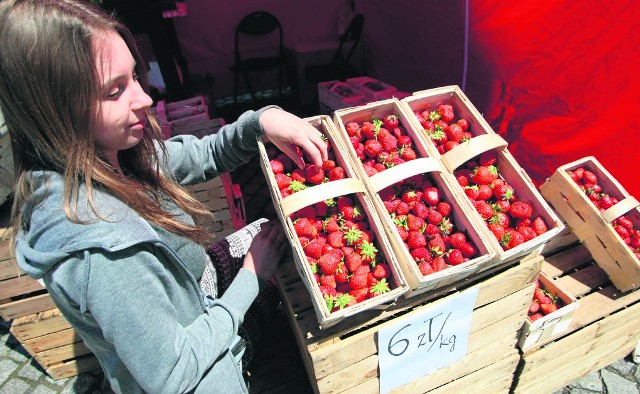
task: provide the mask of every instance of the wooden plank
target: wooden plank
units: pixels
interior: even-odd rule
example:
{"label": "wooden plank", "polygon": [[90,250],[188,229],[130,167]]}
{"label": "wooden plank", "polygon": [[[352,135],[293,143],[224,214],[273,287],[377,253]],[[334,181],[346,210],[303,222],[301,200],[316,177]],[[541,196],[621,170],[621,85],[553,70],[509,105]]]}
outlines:
{"label": "wooden plank", "polygon": [[55,309],[27,316],[13,320],[10,331],[20,342],[24,342],[30,339],[44,335],[64,330],[70,328],[71,326],[58,309]]}
{"label": "wooden plank", "polygon": [[607,286],[610,282],[608,276],[597,264],[594,263],[577,271],[569,275],[564,276],[557,279],[561,286],[573,295],[577,297],[580,297],[589,292],[602,286]]}
{"label": "wooden plank", "polygon": [[0,287],[0,299],[5,299],[14,297],[46,289],[37,281],[27,275],[23,275],[18,277],[11,279],[6,280],[2,282],[2,287]]}
{"label": "wooden plank", "polygon": [[581,265],[589,262],[593,260],[589,251],[584,245],[580,244],[575,247],[553,255],[545,257],[545,263],[542,267],[542,271],[548,276],[554,278],[570,272],[574,270]]}
{"label": "wooden plank", "polygon": [[[0,261],[8,260],[15,257],[12,248],[11,241],[9,238],[10,233],[5,227],[0,230],[0,235],[3,235],[0,239]],[[0,272],[4,270],[0,267]],[[17,268],[17,262],[16,265]],[[5,233],[7,234],[2,234]]]}
{"label": "wooden plank", "polygon": [[73,343],[42,351],[42,352],[35,353],[35,358],[38,363],[45,368],[65,360],[73,359],[84,355],[91,354],[91,352],[85,344],[81,341],[79,342]]}
{"label": "wooden plank", "polygon": [[37,353],[67,345],[82,342],[82,339],[73,328],[69,328],[51,334],[47,334],[24,341],[23,346],[27,347],[35,353]]}
{"label": "wooden plank", "polygon": [[7,321],[13,320],[24,316],[57,308],[55,304],[48,293],[44,293],[14,301],[8,301],[5,303],[0,302],[0,317]]}
{"label": "wooden plank", "polygon": [[88,355],[78,359],[70,360],[52,365],[46,368],[46,372],[55,380],[62,379],[74,376],[100,368],[99,360],[93,355]]}

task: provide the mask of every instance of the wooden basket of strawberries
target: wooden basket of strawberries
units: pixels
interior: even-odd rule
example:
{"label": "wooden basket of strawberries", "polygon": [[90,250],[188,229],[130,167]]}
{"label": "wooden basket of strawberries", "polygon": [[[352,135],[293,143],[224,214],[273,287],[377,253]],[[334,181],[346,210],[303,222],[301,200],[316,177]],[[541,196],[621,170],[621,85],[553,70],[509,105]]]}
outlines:
{"label": "wooden basket of strawberries", "polygon": [[401,104],[416,129],[424,135],[425,140],[429,141],[428,148],[431,156],[442,160],[445,168],[451,171],[458,166],[456,159],[460,157],[468,157],[468,150],[477,150],[476,145],[485,146],[487,142],[482,140],[486,134],[496,134],[458,86],[453,85],[416,92],[412,95],[401,100]]}
{"label": "wooden basket of strawberries", "polygon": [[322,328],[330,327],[350,316],[368,311],[385,309],[408,290],[408,286],[370,198],[363,183],[355,177],[349,176],[352,172],[351,163],[347,160],[328,116],[318,116],[305,119],[325,135],[328,146],[329,157],[321,167],[307,163],[304,169],[297,168],[272,144],[264,140],[259,142],[261,167],[269,183],[271,196],[292,248],[296,268],[309,292],[318,321]]}
{"label": "wooden basket of strawberries", "polygon": [[592,155],[559,167],[540,187],[540,191],[565,221],[577,237],[588,249],[596,262],[608,275],[614,285],[621,291],[630,291],[640,287],[640,204],[637,199],[630,195],[618,181]]}
{"label": "wooden basket of strawberries", "polygon": [[525,351],[537,344],[543,343],[554,337],[561,335],[568,330],[573,318],[573,314],[579,306],[579,301],[571,294],[560,286],[551,278],[540,272],[534,292],[533,298],[529,306],[527,318],[520,334],[518,345],[521,350]]}
{"label": "wooden basket of strawberries", "polygon": [[336,111],[334,120],[343,140],[349,140],[347,147],[357,176],[362,179],[371,196],[411,290],[404,297],[412,297],[447,285],[469,277],[481,269],[490,267],[495,260],[495,251],[488,242],[490,233],[467,213],[468,204],[460,203],[460,198],[452,192],[451,174],[446,173],[438,160],[428,156],[425,144],[410,126],[396,98],[359,107]]}
{"label": "wooden basket of strawberries", "polygon": [[464,149],[460,151],[466,155],[457,157],[453,168],[453,174],[458,185],[458,192],[463,193],[472,207],[473,214],[479,217],[494,236],[492,240],[497,248],[499,261],[503,263],[514,261],[530,253],[539,252],[543,245],[563,230],[565,226],[541,195],[532,182],[507,149],[505,141],[496,134],[488,134],[477,140],[478,141],[471,150]]}

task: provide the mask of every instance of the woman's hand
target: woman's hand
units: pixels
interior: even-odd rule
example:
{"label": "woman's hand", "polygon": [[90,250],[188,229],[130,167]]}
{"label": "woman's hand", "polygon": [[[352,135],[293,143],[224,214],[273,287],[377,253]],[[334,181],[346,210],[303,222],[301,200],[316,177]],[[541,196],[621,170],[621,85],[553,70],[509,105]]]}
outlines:
{"label": "woman's hand", "polygon": [[254,239],[244,260],[243,267],[253,272],[259,277],[266,281],[270,279],[274,274],[288,244],[285,239],[284,232],[279,222],[270,221],[261,224],[261,229]]}
{"label": "woman's hand", "polygon": [[327,146],[325,141],[321,137],[322,134],[314,127],[306,121],[290,113],[277,108],[271,108],[266,110],[261,114],[260,121],[264,131],[264,135],[283,152],[292,159],[295,164],[300,168],[304,168],[304,160],[296,150],[296,145],[304,150],[316,165],[321,166],[323,161],[327,159]]}

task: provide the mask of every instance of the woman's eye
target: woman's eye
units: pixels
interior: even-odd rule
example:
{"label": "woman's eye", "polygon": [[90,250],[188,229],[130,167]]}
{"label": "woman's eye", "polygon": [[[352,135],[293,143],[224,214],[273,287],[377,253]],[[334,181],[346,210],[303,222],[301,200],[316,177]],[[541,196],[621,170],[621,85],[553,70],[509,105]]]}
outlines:
{"label": "woman's eye", "polygon": [[120,87],[116,87],[108,91],[107,96],[109,98],[113,98],[117,97],[120,93],[121,91]]}

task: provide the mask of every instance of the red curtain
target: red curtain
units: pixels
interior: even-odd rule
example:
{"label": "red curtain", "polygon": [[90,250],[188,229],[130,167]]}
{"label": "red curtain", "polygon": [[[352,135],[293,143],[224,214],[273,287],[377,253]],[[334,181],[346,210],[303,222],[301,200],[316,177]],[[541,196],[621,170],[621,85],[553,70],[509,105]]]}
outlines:
{"label": "red curtain", "polygon": [[[489,92],[484,116],[510,143],[510,150],[537,185],[542,182],[559,166],[586,156],[594,156],[635,197],[640,198],[638,151],[640,144],[640,75],[638,71],[640,63],[640,1],[603,2],[592,0],[575,1],[559,0],[542,2],[515,2],[482,0],[470,2],[470,31],[469,96],[474,97],[474,87]],[[482,83],[471,78],[485,79]]]}

